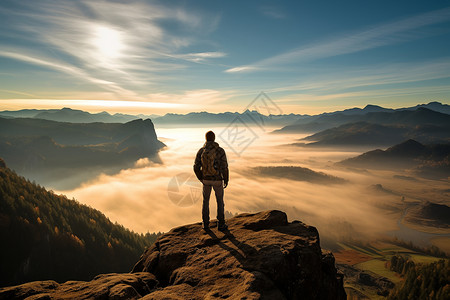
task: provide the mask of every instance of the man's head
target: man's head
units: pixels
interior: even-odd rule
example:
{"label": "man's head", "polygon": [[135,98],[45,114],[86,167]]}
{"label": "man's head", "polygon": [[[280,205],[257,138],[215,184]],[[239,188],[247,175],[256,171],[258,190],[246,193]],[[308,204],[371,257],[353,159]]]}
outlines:
{"label": "man's head", "polygon": [[208,131],[205,135],[206,141],[215,141],[215,135],[213,131]]}

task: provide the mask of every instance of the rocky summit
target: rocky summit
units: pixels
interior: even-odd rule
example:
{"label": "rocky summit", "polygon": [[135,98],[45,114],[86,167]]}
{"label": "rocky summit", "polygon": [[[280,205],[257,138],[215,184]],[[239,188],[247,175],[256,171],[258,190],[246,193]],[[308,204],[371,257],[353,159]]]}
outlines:
{"label": "rocky summit", "polygon": [[228,220],[228,230],[222,232],[217,230],[215,221],[211,222],[211,230],[204,231],[199,223],[178,227],[163,235],[150,247],[146,250],[129,274],[110,274],[100,275],[89,282],[70,281],[60,284],[53,281],[40,281],[0,289],[0,299],[165,299],[331,299],[335,300],[346,299],[342,275],[337,273],[333,254],[321,251],[318,231],[315,227],[309,226],[299,221],[288,222],[286,214],[280,211],[273,210],[252,214],[242,214]]}

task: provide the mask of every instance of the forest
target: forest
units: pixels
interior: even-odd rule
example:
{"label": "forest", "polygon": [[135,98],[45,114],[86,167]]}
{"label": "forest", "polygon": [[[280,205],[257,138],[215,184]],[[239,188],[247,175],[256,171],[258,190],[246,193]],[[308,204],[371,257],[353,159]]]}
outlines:
{"label": "forest", "polygon": [[121,225],[112,223],[104,214],[99,211],[63,196],[59,195],[21,177],[7,167],[4,161],[0,159],[0,238],[2,246],[0,252],[0,286],[14,285],[29,281],[50,279],[62,282],[69,280],[89,280],[98,274],[114,272],[128,272],[146,248],[154,242],[160,233],[138,234],[125,228]]}
{"label": "forest", "polygon": [[450,260],[444,259],[428,264],[417,264],[412,260],[407,257],[399,255],[395,255],[391,257],[390,265],[390,269],[396,272],[402,276],[404,280],[391,291],[388,299],[391,300],[415,299],[432,300],[441,300],[450,299]]}

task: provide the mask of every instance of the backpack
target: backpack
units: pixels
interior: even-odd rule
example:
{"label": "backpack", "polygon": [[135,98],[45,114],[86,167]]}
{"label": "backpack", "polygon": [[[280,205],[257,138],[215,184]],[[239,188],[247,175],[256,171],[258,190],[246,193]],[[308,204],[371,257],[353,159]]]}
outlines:
{"label": "backpack", "polygon": [[217,149],[216,147],[208,148],[204,147],[203,151],[201,155],[201,160],[202,170],[203,176],[214,176],[219,175],[216,158]]}

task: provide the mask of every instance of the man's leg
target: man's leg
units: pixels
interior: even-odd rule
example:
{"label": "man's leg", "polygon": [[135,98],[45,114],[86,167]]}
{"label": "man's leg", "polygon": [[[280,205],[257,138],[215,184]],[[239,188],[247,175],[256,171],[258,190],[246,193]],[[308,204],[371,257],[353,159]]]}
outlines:
{"label": "man's leg", "polygon": [[224,200],[223,198],[224,194],[224,190],[222,181],[216,181],[213,186],[216,198],[217,204],[217,213],[218,225],[220,226],[225,224],[224,207]]}
{"label": "man's leg", "polygon": [[211,191],[212,186],[209,184],[205,184],[206,180],[204,180],[203,183],[203,197],[202,214],[202,218],[204,226],[207,225],[205,226],[209,225],[209,219],[210,221],[209,214],[209,203]]}

